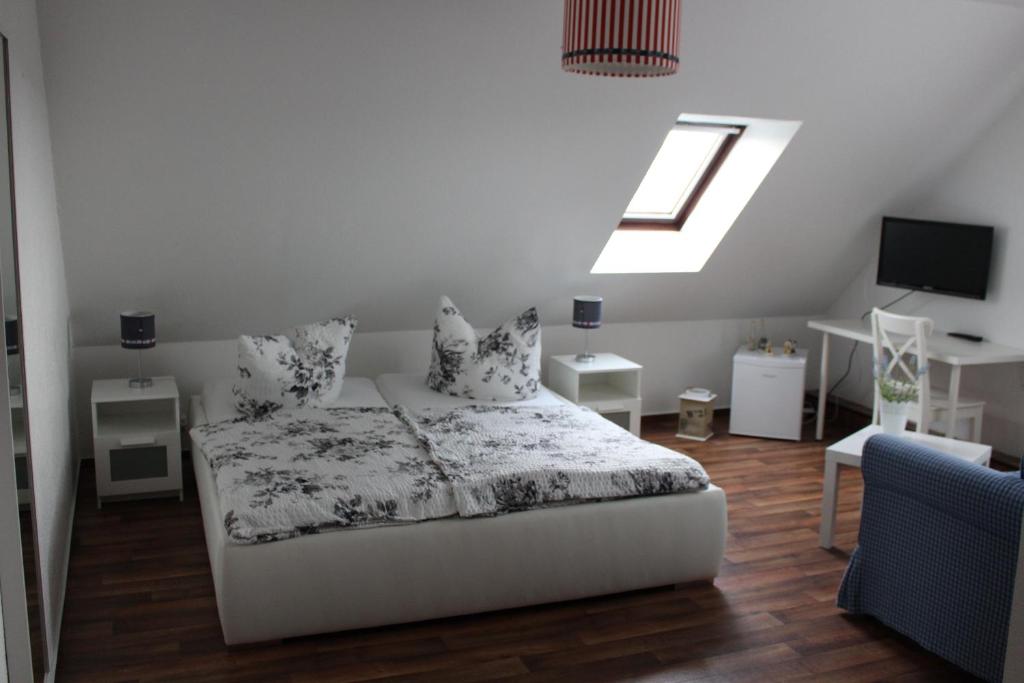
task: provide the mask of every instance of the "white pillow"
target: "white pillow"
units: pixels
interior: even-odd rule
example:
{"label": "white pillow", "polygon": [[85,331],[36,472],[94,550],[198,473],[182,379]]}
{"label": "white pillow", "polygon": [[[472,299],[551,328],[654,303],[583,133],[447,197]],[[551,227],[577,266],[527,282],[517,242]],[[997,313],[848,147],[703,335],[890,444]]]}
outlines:
{"label": "white pillow", "polygon": [[540,325],[536,308],[530,308],[518,316],[507,321],[485,336],[480,338],[448,297],[442,297],[435,320],[432,359],[427,381],[428,386],[439,393],[479,400],[511,401],[535,398],[539,390],[541,358]]}
{"label": "white pillow", "polygon": [[347,353],[357,322],[354,318],[346,317],[298,327],[290,335],[240,336],[238,342],[238,366],[239,378],[233,388],[237,409],[249,417],[260,417],[281,408],[312,407],[325,407],[337,401],[342,391]]}

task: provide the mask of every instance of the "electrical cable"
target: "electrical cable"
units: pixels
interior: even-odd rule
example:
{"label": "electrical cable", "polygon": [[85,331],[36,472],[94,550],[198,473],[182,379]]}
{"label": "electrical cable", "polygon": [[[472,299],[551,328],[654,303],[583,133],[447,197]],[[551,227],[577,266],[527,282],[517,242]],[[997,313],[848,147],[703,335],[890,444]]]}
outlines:
{"label": "electrical cable", "polygon": [[[828,396],[833,394],[836,390],[850,375],[855,354],[860,342],[855,341],[850,351],[846,369],[843,375],[837,380],[833,384],[826,394],[826,409],[828,404]],[[884,311],[907,298],[918,290],[910,290],[899,297],[879,308]],[[834,420],[838,417],[839,411],[839,403],[837,398],[835,404],[835,411],[833,415],[830,419]],[[871,313],[873,309],[869,309],[859,318],[862,320],[866,319]]]}

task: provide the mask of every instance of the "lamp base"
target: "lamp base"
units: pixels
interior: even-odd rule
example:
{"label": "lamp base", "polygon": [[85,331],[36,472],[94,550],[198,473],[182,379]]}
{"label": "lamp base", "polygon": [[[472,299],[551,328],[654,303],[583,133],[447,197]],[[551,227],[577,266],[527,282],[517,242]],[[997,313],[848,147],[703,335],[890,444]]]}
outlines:
{"label": "lamp base", "polygon": [[580,353],[575,356],[575,361],[582,363],[591,363],[595,361],[596,357],[595,355],[588,352],[583,352],[585,353]]}
{"label": "lamp base", "polygon": [[139,377],[128,380],[130,388],[137,389],[144,389],[153,386],[153,381],[151,378]]}

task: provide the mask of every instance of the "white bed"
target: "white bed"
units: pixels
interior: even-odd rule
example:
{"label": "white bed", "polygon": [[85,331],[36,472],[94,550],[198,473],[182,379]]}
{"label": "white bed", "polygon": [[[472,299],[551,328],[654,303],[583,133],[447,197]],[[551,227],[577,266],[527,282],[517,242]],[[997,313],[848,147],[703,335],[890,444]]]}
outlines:
{"label": "white bed", "polygon": [[[211,470],[194,440],[192,456],[224,639],[228,645],[482,612],[715,578],[725,549],[726,503],[724,492],[713,485],[703,491],[533,510],[495,517],[467,519],[449,518],[408,525],[345,530],[253,545],[241,545],[228,541]],[[340,405],[381,406],[386,398],[411,409],[433,405],[465,405],[467,400],[436,395],[422,384],[423,375],[385,375],[377,379],[383,398],[368,379],[346,378]],[[203,396],[192,396],[190,412],[192,426],[208,423],[210,413],[222,419],[233,414],[229,382],[205,386]],[[537,400],[558,403],[561,399],[546,389]]]}

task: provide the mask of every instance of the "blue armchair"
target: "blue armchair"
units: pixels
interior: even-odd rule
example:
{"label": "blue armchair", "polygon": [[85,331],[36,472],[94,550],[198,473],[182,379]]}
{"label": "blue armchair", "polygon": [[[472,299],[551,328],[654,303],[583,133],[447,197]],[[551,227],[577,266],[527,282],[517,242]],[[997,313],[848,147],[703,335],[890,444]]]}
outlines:
{"label": "blue armchair", "polygon": [[865,486],[858,546],[853,554],[838,594],[838,606],[852,613],[870,615],[965,670],[988,681],[1024,681],[1024,555],[1021,551],[1024,510],[1024,481],[1018,473],[999,473],[893,437],[881,435],[869,439],[863,451],[862,469]]}

